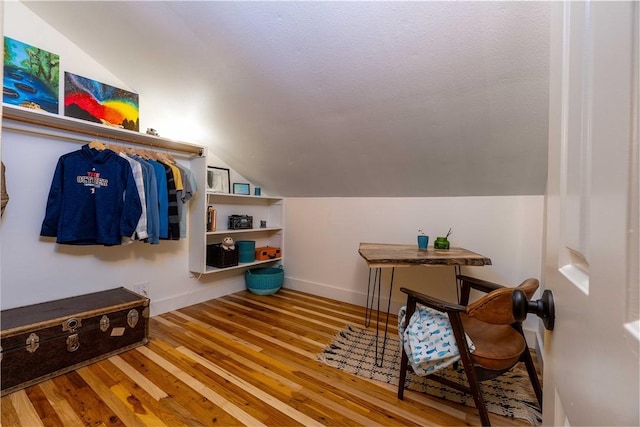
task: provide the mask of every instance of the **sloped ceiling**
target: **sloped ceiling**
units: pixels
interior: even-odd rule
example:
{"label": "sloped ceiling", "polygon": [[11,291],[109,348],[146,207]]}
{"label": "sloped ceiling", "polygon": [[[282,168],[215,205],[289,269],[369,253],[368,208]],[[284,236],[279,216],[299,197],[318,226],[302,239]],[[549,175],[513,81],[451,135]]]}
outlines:
{"label": "sloped ceiling", "polygon": [[[26,1],[27,6],[140,94],[142,110],[145,102],[162,102],[166,107],[167,123],[186,119],[201,126],[199,141],[241,174],[273,195],[292,196],[462,196],[543,194],[546,180],[549,46],[549,2],[222,2],[200,1],[158,2]],[[163,124],[154,125],[162,132]]]}

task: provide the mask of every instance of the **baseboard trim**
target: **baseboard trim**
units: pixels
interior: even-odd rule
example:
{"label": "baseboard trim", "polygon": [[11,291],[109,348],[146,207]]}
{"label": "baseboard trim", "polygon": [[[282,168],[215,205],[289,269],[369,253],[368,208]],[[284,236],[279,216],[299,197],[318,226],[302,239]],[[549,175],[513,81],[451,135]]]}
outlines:
{"label": "baseboard trim", "polygon": [[360,291],[356,291],[330,286],[325,284],[297,279],[285,276],[283,287],[285,288],[299,291],[322,297],[329,298],[348,303],[361,306],[364,306],[363,302],[366,302],[366,294]]}
{"label": "baseboard trim", "polygon": [[158,300],[151,298],[150,309],[150,315],[154,316],[192,305],[207,301],[241,291],[246,289],[244,281],[232,281],[221,286],[209,285],[205,286],[201,289],[176,295]]}

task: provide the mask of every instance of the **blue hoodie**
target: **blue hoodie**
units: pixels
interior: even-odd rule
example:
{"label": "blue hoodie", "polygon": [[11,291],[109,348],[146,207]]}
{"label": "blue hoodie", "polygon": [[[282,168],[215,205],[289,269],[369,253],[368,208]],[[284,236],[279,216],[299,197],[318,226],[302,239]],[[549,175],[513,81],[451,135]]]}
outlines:
{"label": "blue hoodie", "polygon": [[123,237],[132,237],[142,212],[141,203],[129,162],[110,150],[97,151],[85,144],[81,149],[61,156],[58,161],[49,193],[44,221],[41,230],[40,236],[57,237],[56,243],[79,245],[119,245]]}

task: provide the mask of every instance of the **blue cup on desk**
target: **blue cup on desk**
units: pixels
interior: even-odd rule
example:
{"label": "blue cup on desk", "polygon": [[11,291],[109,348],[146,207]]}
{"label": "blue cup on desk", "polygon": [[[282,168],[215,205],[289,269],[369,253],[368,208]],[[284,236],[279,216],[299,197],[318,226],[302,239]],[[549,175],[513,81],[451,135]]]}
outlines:
{"label": "blue cup on desk", "polygon": [[428,245],[429,237],[430,236],[422,235],[418,235],[417,238],[418,244],[418,248],[421,250],[426,250]]}

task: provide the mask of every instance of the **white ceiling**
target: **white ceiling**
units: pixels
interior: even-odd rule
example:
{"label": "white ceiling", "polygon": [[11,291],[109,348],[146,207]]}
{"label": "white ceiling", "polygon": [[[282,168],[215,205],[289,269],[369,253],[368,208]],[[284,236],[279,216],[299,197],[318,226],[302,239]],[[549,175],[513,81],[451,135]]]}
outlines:
{"label": "white ceiling", "polygon": [[[307,2],[214,2],[210,1],[160,2],[27,1],[27,6],[141,95],[141,115],[146,103],[161,99],[167,106],[167,118],[179,122],[187,117],[202,127],[200,141],[246,178],[273,194],[285,196],[450,196],[543,194],[546,180],[549,46],[549,2]],[[163,124],[154,125],[162,134]]]}

